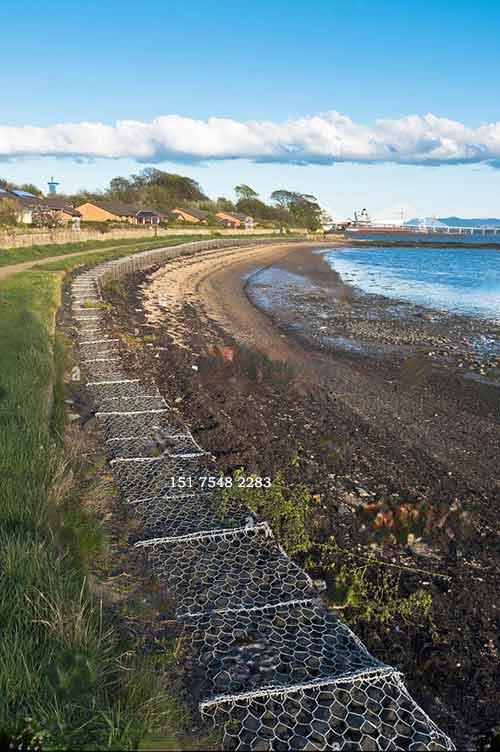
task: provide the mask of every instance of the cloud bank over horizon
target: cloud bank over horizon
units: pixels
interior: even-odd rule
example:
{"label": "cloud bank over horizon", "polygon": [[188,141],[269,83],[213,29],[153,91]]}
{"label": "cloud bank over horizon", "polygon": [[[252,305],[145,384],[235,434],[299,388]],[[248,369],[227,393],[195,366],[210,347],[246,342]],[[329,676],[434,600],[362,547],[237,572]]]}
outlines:
{"label": "cloud bank over horizon", "polygon": [[113,125],[96,122],[63,123],[45,127],[0,125],[0,160],[47,156],[59,158],[88,159],[113,159],[128,158],[140,162],[156,163],[164,161],[195,164],[219,160],[246,159],[256,162],[299,164],[333,164],[337,162],[365,163],[392,163],[436,166],[446,164],[486,164],[500,168],[500,122],[487,123],[475,128],[431,114],[423,116],[411,115],[398,119],[379,119],[371,126],[362,125],[335,111],[281,122],[263,121],[239,121],[228,118],[211,117],[206,120],[198,120],[173,114],[158,117],[150,122],[122,120]]}

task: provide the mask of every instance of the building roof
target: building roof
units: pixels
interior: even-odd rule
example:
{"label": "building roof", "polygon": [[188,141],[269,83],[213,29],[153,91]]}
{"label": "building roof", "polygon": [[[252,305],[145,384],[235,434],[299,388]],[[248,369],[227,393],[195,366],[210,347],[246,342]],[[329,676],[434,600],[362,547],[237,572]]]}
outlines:
{"label": "building roof", "polygon": [[137,216],[151,216],[149,215],[157,216],[161,218],[167,216],[163,213],[152,209],[147,208],[149,209],[141,209],[137,212]]}
{"label": "building roof", "polygon": [[97,201],[88,201],[85,202],[102,209],[117,216],[135,216],[141,209],[141,207],[129,204],[119,202]]}
{"label": "building roof", "polygon": [[21,206],[30,208],[36,206],[40,206],[44,204],[43,200],[39,198],[34,196],[30,197],[26,196],[20,196],[9,190],[2,189],[0,192],[0,200],[10,199],[14,200],[17,204]]}
{"label": "building roof", "polygon": [[222,215],[233,218],[241,222],[245,222],[248,220],[254,220],[251,216],[244,214],[234,212],[230,211],[220,211],[217,216]]}
{"label": "building roof", "polygon": [[173,210],[172,209],[172,213],[181,212],[192,216],[198,219],[203,220],[207,219],[207,213],[201,210],[195,209],[191,209],[177,208]]}
{"label": "building roof", "polygon": [[149,208],[142,207],[135,205],[112,201],[111,202],[105,201],[92,201],[90,200],[85,203],[87,203],[102,209],[116,216],[123,216],[127,217],[140,215],[145,213],[155,215],[162,217],[164,215],[157,211]]}
{"label": "building roof", "polygon": [[30,192],[25,191],[17,189],[11,189],[10,192],[16,196],[20,198],[38,198],[40,197]]}
{"label": "building roof", "polygon": [[43,199],[43,204],[48,207],[54,210],[64,211],[64,212],[73,216],[77,217],[81,216],[81,212],[80,212],[73,207],[67,204],[59,198],[54,196],[50,197]]}
{"label": "building roof", "polygon": [[36,207],[62,211],[75,217],[81,216],[80,212],[66,204],[60,198],[48,197],[37,197],[31,194],[21,195],[13,191],[9,191],[0,189],[0,200],[11,198],[22,208],[30,209]]}

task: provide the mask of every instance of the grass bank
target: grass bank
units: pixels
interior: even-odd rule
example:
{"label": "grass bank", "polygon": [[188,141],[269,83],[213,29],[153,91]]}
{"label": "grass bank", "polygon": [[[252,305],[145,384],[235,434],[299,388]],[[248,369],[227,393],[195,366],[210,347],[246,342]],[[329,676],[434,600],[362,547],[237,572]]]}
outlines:
{"label": "grass bank", "polygon": [[[198,235],[180,235],[169,237],[163,237],[155,239],[136,239],[91,241],[77,242],[62,244],[53,244],[28,247],[0,249],[0,267],[31,261],[36,261],[54,256],[61,256],[65,255],[102,249],[103,252],[116,252],[121,256],[125,248],[130,253],[175,245],[186,242],[207,240],[217,237],[222,237],[215,232],[213,235],[202,236]],[[224,238],[237,238],[246,237],[243,233],[233,235],[224,235]],[[271,237],[272,233],[255,237],[256,242],[263,237]]]}
{"label": "grass bank", "polygon": [[79,251],[83,251],[101,248],[105,250],[142,245],[144,247],[157,247],[163,245],[160,238],[156,240],[146,239],[108,240],[98,241],[88,241],[59,244],[53,244],[25,247],[0,249],[0,266],[4,266],[19,263],[26,261],[37,260],[50,257],[75,253]]}
{"label": "grass bank", "polygon": [[[55,333],[54,320],[60,301],[63,275],[39,269],[14,276],[0,285],[0,633],[0,743],[5,746],[46,749],[135,749],[156,733],[162,738],[176,739],[188,712],[165,688],[170,684],[158,672],[151,657],[138,657],[133,644],[124,643],[102,604],[88,585],[94,566],[107,542],[100,522],[80,502],[75,482],[81,457],[72,457],[64,443],[65,413],[63,376],[68,355],[63,341]],[[99,258],[82,256],[62,261],[64,270]],[[105,250],[103,258],[129,254],[130,246],[122,243],[122,250]],[[192,738],[181,745],[173,740],[168,748],[195,749]]]}

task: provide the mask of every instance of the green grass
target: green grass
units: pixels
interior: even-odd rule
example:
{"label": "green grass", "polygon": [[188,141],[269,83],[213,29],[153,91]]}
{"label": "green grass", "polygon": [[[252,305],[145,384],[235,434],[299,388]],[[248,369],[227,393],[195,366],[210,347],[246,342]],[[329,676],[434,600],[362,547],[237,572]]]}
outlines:
{"label": "green grass", "polygon": [[[54,244],[14,248],[0,249],[0,267],[29,261],[81,252],[85,253],[91,250],[100,250],[123,255],[123,249],[128,248],[130,252],[135,252],[173,245],[185,242],[206,240],[211,239],[211,235],[189,235],[183,236],[179,235],[173,236],[164,236],[155,240],[144,238],[134,238],[118,240],[97,240],[60,244]],[[246,237],[242,234],[226,235],[223,238],[237,238]],[[222,237],[219,233],[214,232],[213,237]],[[92,258],[100,258],[99,254],[93,254]],[[261,237],[268,237],[264,236],[256,236],[256,241]]]}
{"label": "green grass", "polygon": [[23,262],[76,253],[97,250],[122,252],[122,249],[128,248],[132,251],[137,250],[146,250],[199,239],[197,236],[186,235],[160,238],[154,240],[141,238],[116,240],[89,241],[60,244],[54,244],[20,248],[0,249],[0,267]]}
{"label": "green grass", "polygon": [[[131,659],[135,647],[121,644],[100,604],[91,595],[85,582],[103,546],[104,533],[99,522],[85,511],[72,484],[73,468],[64,443],[66,413],[63,377],[69,351],[63,337],[54,333],[54,318],[59,305],[63,274],[49,273],[68,271],[80,265],[115,258],[145,249],[144,243],[122,241],[96,254],[84,253],[14,276],[0,284],[0,742],[21,748],[60,749],[114,749],[155,748],[158,739],[176,740],[170,748],[181,749],[207,748],[210,741],[181,735],[188,713],[167,688],[172,684],[142,658]],[[178,236],[145,246],[177,245],[193,238]],[[75,252],[73,246],[45,247],[46,255]]]}
{"label": "green grass", "polygon": [[[135,657],[134,645],[123,645],[110,625],[106,612],[87,587],[87,576],[103,547],[104,535],[100,522],[83,509],[74,482],[75,469],[62,438],[65,422],[63,375],[67,357],[64,339],[54,336],[54,316],[60,301],[61,275],[35,271],[15,275],[0,286],[0,745],[31,749],[133,749],[152,734],[174,738],[181,727],[187,711],[168,691],[169,682],[143,658]],[[178,744],[177,749],[191,748]]]}
{"label": "green grass", "polygon": [[[210,237],[188,236],[177,236],[165,239],[161,242],[157,241],[153,243],[151,241],[146,245],[135,242],[133,244],[121,245],[115,248],[109,249],[102,252],[84,253],[54,262],[38,265],[37,268],[48,271],[69,271],[80,265],[95,264],[100,263],[147,250],[152,250],[156,248],[175,246],[183,243],[211,239]],[[223,236],[226,238],[241,238],[242,236],[234,235],[236,236]]]}
{"label": "green grass", "polygon": [[236,502],[249,509],[256,514],[258,518],[266,520],[272,528],[277,540],[292,557],[302,553],[306,553],[312,548],[312,542],[307,528],[307,524],[312,496],[304,485],[286,486],[282,472],[278,474],[267,486],[251,486],[244,483],[245,478],[253,478],[254,482],[257,476],[249,476],[242,467],[233,472],[233,483],[231,487],[224,490],[219,501],[221,513],[226,513],[229,503]]}
{"label": "green grass", "polygon": [[[83,265],[98,264],[107,261],[141,252],[147,250],[151,250],[158,247],[165,247],[171,245],[176,245],[177,243],[168,242],[160,245],[150,246],[146,247],[136,246],[119,249],[120,248],[96,253],[84,253],[80,254],[56,261],[38,265],[37,268],[47,271],[70,271],[78,266]],[[183,238],[179,243],[189,242],[190,238],[187,239]]]}

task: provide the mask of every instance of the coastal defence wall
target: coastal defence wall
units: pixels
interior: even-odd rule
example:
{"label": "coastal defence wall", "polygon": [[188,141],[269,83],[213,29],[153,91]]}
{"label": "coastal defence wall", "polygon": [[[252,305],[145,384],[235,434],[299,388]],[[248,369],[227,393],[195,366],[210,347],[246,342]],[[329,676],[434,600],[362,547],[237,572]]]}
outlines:
{"label": "coastal defence wall", "polygon": [[[78,231],[63,228],[49,231],[32,231],[24,233],[19,233],[4,231],[0,231],[0,248],[30,247],[39,245],[60,244],[79,242],[94,241],[150,238],[173,237],[184,235],[198,235],[202,238],[216,234],[222,236],[235,236],[235,231],[230,229],[186,226],[187,227],[165,228],[145,227],[135,228],[116,228],[105,232],[95,229],[87,229],[83,227]],[[279,232],[263,228],[258,228],[240,233],[242,237],[257,237],[274,233],[279,236]],[[305,230],[295,229],[291,232],[303,234]]]}
{"label": "coastal defence wall", "polygon": [[[453,750],[453,744],[411,697],[398,670],[372,657],[357,637],[326,608],[313,581],[282,550],[265,520],[256,519],[250,511],[238,505],[221,508],[212,492],[171,490],[170,477],[205,474],[210,452],[198,444],[142,369],[130,371],[128,351],[106,309],[101,306],[103,285],[139,269],[143,270],[168,260],[172,248],[157,250],[102,264],[73,278],[71,286],[71,314],[85,390],[93,400],[115,484],[127,511],[141,523],[142,539],[134,545],[144,553],[155,575],[171,596],[188,653],[190,670],[198,677],[196,692],[200,713],[221,729],[227,750]],[[256,241],[219,240],[190,243],[174,250],[189,254],[222,247],[248,246]],[[159,455],[147,449],[160,432],[168,448]]]}

